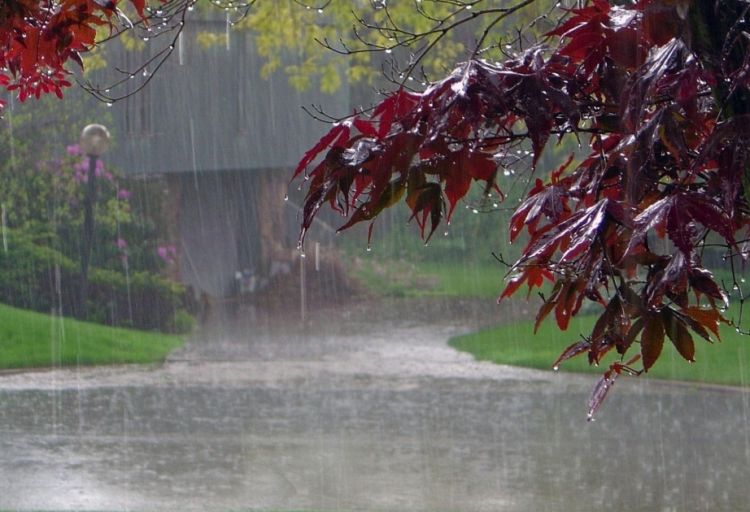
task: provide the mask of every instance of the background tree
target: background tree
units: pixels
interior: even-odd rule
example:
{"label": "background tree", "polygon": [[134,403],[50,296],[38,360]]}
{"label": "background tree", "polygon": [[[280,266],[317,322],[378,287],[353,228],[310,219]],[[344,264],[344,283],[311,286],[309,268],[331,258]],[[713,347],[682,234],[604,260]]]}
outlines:
{"label": "background tree", "polygon": [[[573,9],[557,8],[547,16],[554,26],[533,44],[521,33],[508,45],[493,34],[493,27],[535,2],[522,0],[512,5],[462,1],[449,2],[452,12],[416,37],[401,30],[385,2],[380,3],[387,19],[372,28],[393,42],[393,47],[422,43],[395,90],[384,97],[372,110],[342,119],[302,158],[294,176],[306,175],[307,190],[300,242],[324,203],[350,217],[340,229],[375,220],[383,210],[404,199],[427,240],[477,181],[488,198],[502,196],[503,170],[520,168],[519,155],[526,156],[527,167],[533,171],[551,140],[573,139],[588,149],[583,159],[569,158],[546,177],[531,178],[528,196],[515,210],[510,226],[511,241],[525,231],[529,238],[520,258],[513,263],[501,301],[525,285],[530,293],[548,280],[553,284],[537,315],[537,327],[551,312],[562,331],[588,300],[600,305],[600,316],[592,332],[565,349],[554,365],[582,353],[595,365],[613,348],[619,357],[605,372],[589,400],[590,418],[620,373],[638,374],[651,368],[660,355],[666,338],[688,362],[694,359],[694,336],[710,342],[717,338],[729,297],[702,263],[705,248],[716,243],[726,248],[726,260],[733,270],[746,258],[748,144],[749,6],[740,0],[617,3],[595,0]],[[440,35],[480,16],[486,28],[469,57],[445,78],[415,91],[408,79]],[[507,54],[501,59],[485,58],[492,49]]]}
{"label": "background tree", "polygon": [[[496,0],[465,2],[397,2],[329,0],[313,6],[297,0],[265,1],[214,0],[202,2],[195,0],[48,0],[44,1],[9,0],[0,9],[0,86],[17,93],[20,99],[52,93],[61,97],[64,89],[71,85],[71,72],[85,64],[88,70],[107,65],[96,51],[112,39],[119,38],[127,48],[138,49],[148,44],[154,46],[148,58],[132,69],[113,64],[121,74],[121,80],[105,84],[92,83],[79,78],[83,86],[105,102],[120,99],[122,89],[133,94],[133,80],[148,68],[148,80],[136,80],[142,88],[173,50],[184,27],[191,17],[226,13],[227,30],[252,30],[256,52],[266,59],[262,72],[269,74],[283,66],[283,54],[292,52],[301,57],[301,63],[283,67],[292,83],[303,89],[313,84],[327,92],[335,92],[343,80],[380,83],[383,75],[397,77],[410,67],[409,80],[424,80],[447,72],[491,21],[479,10],[458,20],[456,6],[467,10],[487,4],[497,7],[503,4]],[[554,3],[549,0],[535,0],[514,18],[515,26],[526,25],[531,32],[546,19],[541,15]],[[203,45],[221,43],[227,33],[201,33],[198,38]],[[354,26],[353,36],[349,41],[342,36]]]}

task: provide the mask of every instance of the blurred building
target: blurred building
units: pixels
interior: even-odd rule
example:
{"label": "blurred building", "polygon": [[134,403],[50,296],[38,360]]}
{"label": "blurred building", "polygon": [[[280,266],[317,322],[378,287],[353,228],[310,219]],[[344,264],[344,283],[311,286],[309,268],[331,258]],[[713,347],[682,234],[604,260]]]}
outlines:
{"label": "blurred building", "polygon": [[[319,105],[324,111],[343,115],[349,110],[349,89],[345,84],[334,96],[311,90],[301,92],[290,86],[282,70],[265,79],[261,77],[262,60],[254,51],[252,34],[245,31],[228,31],[224,20],[190,22],[179,39],[173,54],[143,90],[112,105],[115,148],[106,159],[129,175],[163,179],[168,189],[166,212],[170,239],[178,251],[173,275],[200,294],[225,298],[237,292],[237,287],[260,283],[275,273],[287,271],[293,263],[299,224],[295,199],[284,201],[291,174],[301,156],[328,128],[302,111],[302,106]],[[147,44],[142,51],[127,51],[112,44],[108,50],[109,76],[99,77],[100,82],[121,77],[110,68],[135,69],[163,46]],[[201,32],[220,34],[219,43],[207,46],[199,44],[195,35]],[[142,81],[151,71],[146,67],[133,82]],[[293,54],[282,57],[286,65],[296,63]]]}

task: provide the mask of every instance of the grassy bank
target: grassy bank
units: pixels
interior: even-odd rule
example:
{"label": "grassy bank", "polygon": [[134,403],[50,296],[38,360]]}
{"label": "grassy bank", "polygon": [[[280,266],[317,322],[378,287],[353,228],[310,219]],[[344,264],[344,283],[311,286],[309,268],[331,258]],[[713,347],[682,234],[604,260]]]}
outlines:
{"label": "grassy bank", "polygon": [[[472,354],[476,359],[511,365],[541,369],[548,369],[567,346],[578,340],[578,333],[590,333],[596,319],[594,315],[572,320],[567,331],[561,332],[552,321],[544,322],[536,335],[533,335],[533,322],[528,322],[497,327],[454,338],[448,342],[452,347]],[[645,377],[740,386],[747,386],[750,366],[750,337],[739,334],[732,328],[722,325],[720,343],[710,344],[695,335],[696,361],[693,365],[681,358],[667,338],[661,357],[651,370],[640,378]],[[560,364],[560,371],[591,373],[601,373],[605,366],[617,359],[612,350],[600,367],[589,366],[585,354]]]}
{"label": "grassy bank", "polygon": [[55,317],[0,304],[0,369],[139,363],[151,363],[163,361],[169,352],[184,343],[184,337],[110,327],[64,318]]}
{"label": "grassy bank", "polygon": [[[479,297],[492,302],[504,288],[503,278],[507,269],[498,263],[490,261],[411,261],[407,259],[368,257],[351,257],[350,273],[370,292],[382,297]],[[452,339],[449,344],[455,348],[469,353],[479,360],[487,360],[495,363],[550,370],[554,361],[567,346],[580,339],[579,334],[591,333],[596,316],[582,316],[572,320],[567,331],[561,333],[552,317],[541,324],[538,334],[533,335],[533,322],[505,325]],[[750,382],[750,337],[739,334],[732,327],[721,325],[721,343],[709,344],[696,335],[694,339],[696,348],[696,364],[687,363],[676,351],[667,337],[660,360],[644,377],[744,386]],[[561,371],[602,374],[603,368],[618,358],[614,351],[605,358],[600,367],[589,366],[585,354],[565,362],[560,367]],[[726,270],[717,272],[717,279],[731,287],[732,275]],[[728,311],[728,317],[737,317],[736,308]],[[749,322],[744,322],[744,330],[750,330]],[[750,308],[743,315],[750,319]],[[750,293],[750,287],[743,292]]]}
{"label": "grassy bank", "polygon": [[486,297],[491,300],[499,295],[503,288],[504,267],[497,263],[437,262],[429,261],[416,263],[404,260],[379,260],[375,258],[361,259],[355,261],[350,267],[350,275],[357,279],[364,288],[377,295],[387,297]]}

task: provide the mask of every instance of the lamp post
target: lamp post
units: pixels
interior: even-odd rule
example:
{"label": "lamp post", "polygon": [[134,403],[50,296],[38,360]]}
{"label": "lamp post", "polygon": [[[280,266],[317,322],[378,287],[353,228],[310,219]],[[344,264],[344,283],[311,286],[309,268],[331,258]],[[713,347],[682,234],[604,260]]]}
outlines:
{"label": "lamp post", "polygon": [[86,187],[83,200],[84,220],[82,228],[81,249],[81,277],[79,303],[79,316],[83,319],[87,316],[88,284],[88,272],[94,240],[94,207],[97,197],[96,169],[97,161],[109,148],[110,134],[105,126],[98,124],[90,124],[83,128],[80,139],[80,147],[89,160],[89,164]]}

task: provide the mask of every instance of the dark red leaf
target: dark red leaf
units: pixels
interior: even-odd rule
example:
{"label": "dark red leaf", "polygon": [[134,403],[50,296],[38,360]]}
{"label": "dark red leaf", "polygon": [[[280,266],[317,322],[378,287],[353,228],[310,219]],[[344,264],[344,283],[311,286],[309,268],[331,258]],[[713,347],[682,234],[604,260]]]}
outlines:
{"label": "dark red leaf", "polygon": [[529,231],[533,234],[543,214],[551,223],[557,223],[565,216],[570,214],[570,210],[567,205],[566,201],[567,193],[564,187],[555,185],[544,186],[540,189],[537,188],[541,185],[541,180],[537,180],[537,187],[531,192],[529,197],[517,208],[511,219],[511,226],[510,237],[512,242],[520,234],[521,228],[524,224],[528,226]]}
{"label": "dark red leaf", "polygon": [[[415,190],[410,191],[406,200],[412,211],[410,219],[416,219],[424,239],[429,240],[439,224],[442,218],[444,207],[440,185],[436,183],[428,183],[423,186]],[[424,231],[428,214],[430,217],[431,229],[427,236],[424,236]]]}
{"label": "dark red leaf", "polygon": [[689,272],[688,281],[691,287],[696,294],[705,294],[711,300],[720,300],[725,306],[729,304],[729,300],[726,294],[716,283],[711,272],[702,268],[691,268]]}
{"label": "dark red leaf", "polygon": [[444,191],[449,203],[449,207],[447,217],[449,221],[458,201],[464,197],[469,191],[471,184],[471,176],[462,167],[452,167],[450,172],[446,173],[446,177]]}
{"label": "dark red leaf", "polygon": [[627,253],[633,251],[637,245],[643,241],[649,232],[663,228],[679,249],[689,256],[695,245],[694,237],[696,233],[694,225],[697,222],[719,233],[733,244],[734,232],[733,223],[721,207],[709,196],[692,192],[677,192],[666,196],[648,207],[634,219],[634,230]]}
{"label": "dark red leaf", "polygon": [[591,342],[584,340],[574,343],[567,347],[555,361],[553,364],[553,369],[558,369],[559,364],[580,354],[586,352],[591,349]]}
{"label": "dark red leaf", "polygon": [[[551,293],[540,308],[537,314],[534,327],[534,333],[536,333],[541,323],[544,319],[554,308],[559,297],[564,284],[562,280],[555,281],[555,283]],[[549,275],[548,279],[553,280],[555,276]],[[531,286],[529,289],[529,294],[531,291]]]}
{"label": "dark red leaf", "polygon": [[566,283],[563,287],[560,293],[560,298],[557,302],[555,310],[555,318],[558,326],[562,331],[567,330],[569,322],[573,313],[571,303],[575,300],[577,292],[576,288],[573,283]]}
{"label": "dark red leaf", "polygon": [[358,129],[365,136],[374,138],[378,136],[378,132],[370,120],[366,120],[361,118],[354,118],[353,123],[354,127]]}
{"label": "dark red leaf", "polygon": [[296,167],[293,175],[293,179],[299,176],[312,161],[324,150],[333,144],[343,144],[345,140],[349,138],[350,128],[347,123],[341,123],[336,125],[326,134],[309,150],[305,154]]}
{"label": "dark red leaf", "polygon": [[[521,272],[512,277],[508,282],[504,290],[498,299],[498,303],[503,299],[512,296],[523,284],[526,280],[527,275],[523,272]],[[549,303],[549,310],[551,311],[555,304],[554,302]]]}
{"label": "dark red leaf", "polygon": [[662,351],[664,335],[664,328],[661,315],[650,313],[644,317],[644,328],[641,337],[641,354],[643,361],[644,370],[648,371],[653,365],[659,357]]}
{"label": "dark red leaf", "polygon": [[670,292],[674,294],[686,293],[688,284],[689,260],[682,252],[678,252],[673,255],[664,269],[656,274],[650,281],[647,290],[649,307],[655,308],[661,305],[665,293]]}
{"label": "dark red leaf", "polygon": [[676,36],[682,28],[681,25],[682,20],[676,9],[675,3],[669,2],[654,1],[650,2],[644,2],[643,19],[644,35],[655,45],[659,46],[663,45]]}
{"label": "dark red leaf", "polygon": [[666,308],[662,310],[662,318],[665,332],[670,339],[677,350],[683,358],[690,362],[694,362],[695,349],[693,340],[688,330],[680,317],[674,314],[670,308]]}
{"label": "dark red leaf", "polygon": [[620,375],[611,368],[607,370],[596,384],[588,401],[588,411],[587,418],[589,421],[593,421],[594,415],[601,406],[604,400],[614,384],[615,380]]}
{"label": "dark red leaf", "polygon": [[639,318],[634,322],[633,322],[628,330],[627,335],[623,339],[622,344],[617,347],[618,354],[624,355],[629,348],[635,340],[636,337],[642,332],[645,322],[643,318]]}
{"label": "dark red leaf", "polygon": [[[695,306],[691,306],[683,309],[681,312],[700,326],[709,330],[715,335],[717,339],[720,339],[719,322],[728,323],[727,321],[716,308],[702,308]],[[690,326],[700,334],[702,334],[692,325]],[[710,341],[708,336],[703,335],[701,336]]]}
{"label": "dark red leaf", "polygon": [[145,0],[130,0],[131,3],[134,7],[137,13],[140,18],[145,18],[145,12],[144,14],[145,4]]}
{"label": "dark red leaf", "polygon": [[[528,295],[536,287],[541,287],[546,279],[550,281],[554,281],[554,275],[548,270],[540,266],[535,266],[531,265],[524,268],[513,276],[498,300],[499,303],[503,298],[510,297],[525,282],[528,286]],[[549,306],[549,312],[555,304],[562,286],[562,282],[557,282],[553,290],[552,295],[547,302],[553,304]],[[538,328],[539,323],[546,313],[541,318],[537,316],[537,323],[535,330]]]}

